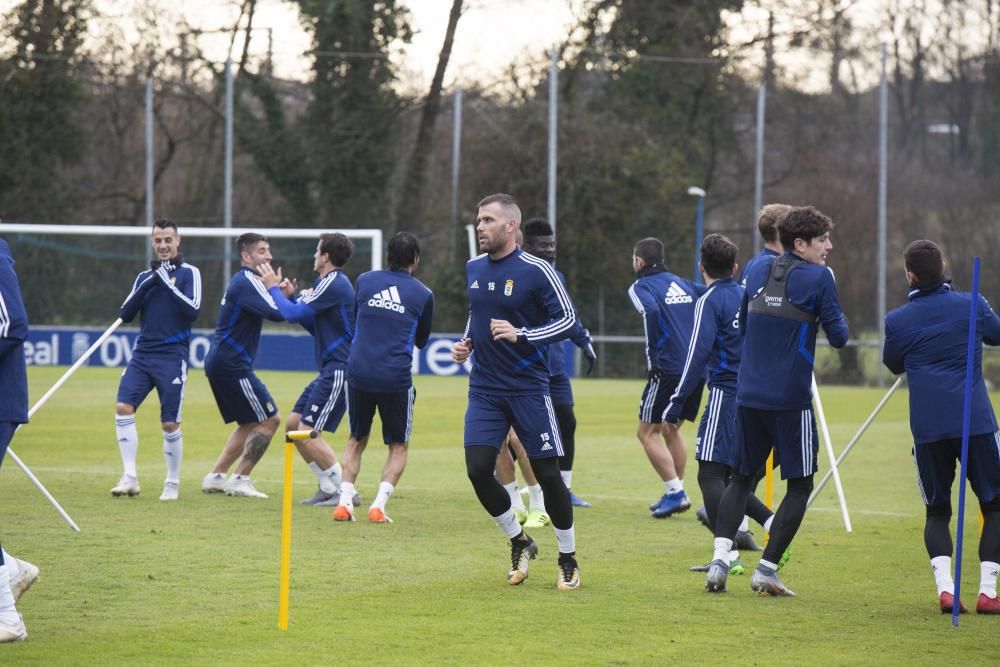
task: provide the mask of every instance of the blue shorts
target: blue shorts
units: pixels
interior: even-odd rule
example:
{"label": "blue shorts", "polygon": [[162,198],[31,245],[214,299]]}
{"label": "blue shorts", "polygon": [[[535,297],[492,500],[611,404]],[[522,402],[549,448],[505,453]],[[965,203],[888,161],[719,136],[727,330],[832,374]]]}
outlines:
{"label": "blue shorts", "polygon": [[773,447],[776,460],[780,460],[781,479],[792,479],[808,477],[817,471],[818,435],[813,409],[799,410],[762,410],[738,405],[738,422],[741,428],[743,441],[737,452],[734,468],[735,473],[753,477],[762,467]]}
{"label": "blue shorts", "polygon": [[[915,445],[912,452],[917,471],[917,482],[924,504],[928,506],[951,504],[951,487],[956,475],[956,466],[960,464],[961,438],[954,438],[931,443]],[[970,437],[968,446],[967,477],[979,501],[985,503],[1000,497],[1000,433],[988,433]]]}
{"label": "blue shorts", "polygon": [[317,431],[335,433],[347,409],[347,394],[346,371],[342,369],[332,370],[325,370],[306,387],[294,405],[293,412],[301,415],[301,421]]}
{"label": "blue shorts", "polygon": [[413,421],[413,410],[417,391],[412,386],[406,391],[384,393],[350,389],[349,416],[351,436],[358,440],[370,434],[375,413],[377,408],[382,424],[383,444],[409,443]]}
{"label": "blue shorts", "polygon": [[118,389],[117,402],[126,403],[137,409],[155,386],[160,402],[160,422],[182,422],[182,405],[187,377],[187,363],[185,357],[171,356],[134,355],[122,373]]}
{"label": "blue shorts", "polygon": [[702,415],[697,434],[695,456],[696,460],[723,464],[732,468],[735,463],[736,453],[742,441],[742,436],[737,419],[736,393],[729,393],[720,388],[710,388],[706,408]]}
{"label": "blue shorts", "polygon": [[[667,375],[654,371],[649,374],[649,378],[642,394],[639,411],[639,420],[644,423],[662,423],[663,414],[669,405],[671,397],[675,391],[680,379],[679,376]],[[681,410],[680,420],[694,421],[697,417],[705,384],[702,380],[685,402]]]}
{"label": "blue shorts", "polygon": [[523,444],[529,459],[539,459],[564,455],[559,428],[551,398],[547,395],[509,396],[494,395],[470,391],[465,419],[464,436],[465,446],[485,445],[494,447],[499,450],[512,426]]}
{"label": "blue shorts", "polygon": [[567,374],[560,374],[549,377],[549,390],[551,399],[554,406],[572,406],[574,403],[571,382]]}
{"label": "blue shorts", "polygon": [[259,423],[266,421],[277,413],[275,403],[265,386],[251,370],[247,375],[214,375],[206,374],[220,413],[225,423],[235,422],[240,425]]}

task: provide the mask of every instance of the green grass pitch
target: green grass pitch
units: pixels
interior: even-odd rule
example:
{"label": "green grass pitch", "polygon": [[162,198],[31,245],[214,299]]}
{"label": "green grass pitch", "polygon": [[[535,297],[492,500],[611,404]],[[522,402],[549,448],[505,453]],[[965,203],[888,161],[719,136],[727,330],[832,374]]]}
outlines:
{"label": "green grass pitch", "polygon": [[[328,510],[295,504],[290,629],[277,630],[282,444],[277,439],[253,475],[268,501],[201,494],[200,479],[210,468],[229,431],[218,415],[202,372],[192,371],[184,411],[184,459],[180,501],[159,502],[164,467],[155,396],[139,412],[141,497],[114,499],[108,493],[121,472],[113,425],[113,406],[119,370],[83,369],[14,438],[12,446],[83,528],[74,534],[10,460],[0,473],[1,540],[12,552],[41,566],[43,578],[19,602],[31,636],[27,643],[0,646],[2,665],[231,664],[559,664],[592,665],[690,664],[939,664],[955,658],[967,664],[996,664],[999,619],[969,614],[956,631],[937,609],[934,584],[922,542],[923,513],[910,456],[905,391],[895,395],[841,469],[855,532],[845,533],[831,483],[807,515],[782,578],[799,596],[793,599],[758,598],[749,591],[748,576],[731,577],[728,595],[704,593],[703,576],[687,570],[711,557],[711,536],[690,513],[654,521],[645,507],[663,491],[634,436],[641,381],[579,380],[574,383],[579,424],[574,490],[595,504],[575,514],[583,587],[577,592],[556,592],[556,545],[550,527],[532,532],[542,549],[524,586],[505,584],[510,552],[503,535],[481,508],[463,471],[462,430],[466,385],[464,378],[417,377],[418,396],[409,467],[388,507],[394,525],[370,525],[363,516],[377,484],[385,452],[374,437],[357,484],[365,499],[357,524],[335,524]],[[838,453],[883,394],[883,390],[828,387],[821,393]],[[977,507],[969,494],[963,598],[973,604],[978,590]],[[262,376],[285,413],[310,377],[305,374],[264,372]],[[31,368],[31,396],[38,398],[64,371],[60,368]],[[295,459],[295,503],[314,492],[315,480],[304,463]],[[699,503],[693,448],[693,427],[688,426],[688,493]],[[346,437],[346,428],[329,440],[339,455]],[[829,469],[826,454],[820,450],[820,474]]]}

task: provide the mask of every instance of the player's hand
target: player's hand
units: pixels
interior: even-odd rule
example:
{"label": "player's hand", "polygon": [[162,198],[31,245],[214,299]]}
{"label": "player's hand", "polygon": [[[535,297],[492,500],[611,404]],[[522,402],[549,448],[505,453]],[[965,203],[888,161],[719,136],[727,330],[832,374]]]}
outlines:
{"label": "player's hand", "polygon": [[591,342],[588,340],[587,345],[582,350],[584,355],[587,360],[587,369],[586,374],[590,376],[594,368],[597,357],[596,353]]}
{"label": "player's hand", "polygon": [[466,338],[454,343],[451,356],[454,362],[460,364],[464,363],[468,359],[471,354],[473,345],[472,345],[472,338]]}
{"label": "player's hand", "polygon": [[505,340],[512,343],[517,343],[517,333],[516,329],[510,322],[503,320],[491,319],[490,324],[491,333],[495,341]]}
{"label": "player's hand", "polygon": [[276,272],[269,263],[263,263],[256,267],[260,275],[265,288],[269,289],[280,285],[284,279],[283,279],[280,266]]}
{"label": "player's hand", "polygon": [[297,290],[298,286],[297,279],[290,279],[285,278],[278,286],[286,298],[291,299]]}

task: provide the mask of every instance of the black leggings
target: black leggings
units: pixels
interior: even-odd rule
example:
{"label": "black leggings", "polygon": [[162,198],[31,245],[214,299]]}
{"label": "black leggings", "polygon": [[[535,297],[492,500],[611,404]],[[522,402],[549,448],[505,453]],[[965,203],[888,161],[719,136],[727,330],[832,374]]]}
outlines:
{"label": "black leggings", "polygon": [[[699,461],[698,481],[705,503],[710,529],[714,531],[720,503],[726,488],[730,482],[731,468],[723,464],[714,462]],[[747,497],[745,514],[762,526],[773,514],[769,508],[754,495],[752,486],[751,492]]]}
{"label": "black leggings", "polygon": [[[465,446],[467,474],[482,505],[491,516],[496,517],[502,515],[511,508],[510,496],[494,475],[498,450],[492,446]],[[544,494],[546,510],[551,519],[553,526],[559,529],[567,529],[573,526],[573,513],[568,490],[562,480],[557,460],[553,458],[531,459],[531,466]]]}
{"label": "black leggings", "polygon": [[[813,487],[813,475],[806,477],[787,480],[787,491],[774,517],[771,528],[769,541],[762,556],[764,560],[777,563],[787,547],[791,544],[804,516],[809,495]],[[734,474],[720,502],[719,515],[715,532],[716,537],[734,539],[743,515],[747,508],[747,501],[752,491],[755,482],[753,477]]]}
{"label": "black leggings", "polygon": [[577,424],[574,411],[574,407],[571,405],[558,405],[554,407],[564,451],[563,456],[559,457],[559,469],[563,471],[572,471],[575,454],[575,433]]}
{"label": "black leggings", "polygon": [[[925,546],[930,558],[953,555],[953,545],[950,529],[952,510],[950,503],[926,507],[926,517],[924,535]],[[983,531],[979,545],[979,561],[1000,562],[1000,498],[996,498],[980,505],[984,521]]]}

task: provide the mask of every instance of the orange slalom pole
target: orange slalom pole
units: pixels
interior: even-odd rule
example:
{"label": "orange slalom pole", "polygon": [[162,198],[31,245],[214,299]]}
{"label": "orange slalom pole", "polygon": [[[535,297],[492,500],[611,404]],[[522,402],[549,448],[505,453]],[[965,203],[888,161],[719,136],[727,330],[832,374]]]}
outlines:
{"label": "orange slalom pole", "polygon": [[294,442],[313,439],[319,436],[316,431],[303,430],[287,432],[285,437],[284,462],[281,551],[281,557],[279,581],[279,602],[278,625],[281,631],[287,630],[289,617],[289,601],[292,523],[292,492],[294,449]]}

